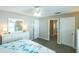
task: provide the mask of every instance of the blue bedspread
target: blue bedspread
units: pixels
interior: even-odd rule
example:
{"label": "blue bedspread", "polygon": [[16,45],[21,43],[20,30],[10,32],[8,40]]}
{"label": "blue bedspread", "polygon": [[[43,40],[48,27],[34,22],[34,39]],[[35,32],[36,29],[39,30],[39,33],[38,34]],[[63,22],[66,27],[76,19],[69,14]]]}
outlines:
{"label": "blue bedspread", "polygon": [[19,40],[17,41],[16,41],[4,44],[0,45],[0,47],[7,49],[12,53],[20,52],[25,53],[38,53],[40,48],[42,47],[35,45],[32,43],[31,43],[27,40]]}

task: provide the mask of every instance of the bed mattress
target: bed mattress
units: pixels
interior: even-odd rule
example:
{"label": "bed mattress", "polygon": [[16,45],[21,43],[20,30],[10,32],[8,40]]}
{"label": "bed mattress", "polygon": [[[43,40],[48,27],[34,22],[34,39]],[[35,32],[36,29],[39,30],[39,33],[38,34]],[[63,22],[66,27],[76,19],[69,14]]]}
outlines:
{"label": "bed mattress", "polygon": [[8,43],[0,45],[0,53],[54,53],[56,52],[44,46],[30,40],[23,39],[21,40],[15,41]]}

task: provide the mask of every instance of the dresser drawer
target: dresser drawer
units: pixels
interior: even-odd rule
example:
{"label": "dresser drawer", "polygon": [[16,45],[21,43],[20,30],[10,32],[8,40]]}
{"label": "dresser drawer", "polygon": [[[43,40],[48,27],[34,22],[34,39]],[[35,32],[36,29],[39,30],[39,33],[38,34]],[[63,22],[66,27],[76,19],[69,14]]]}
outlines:
{"label": "dresser drawer", "polygon": [[17,40],[25,39],[28,40],[29,38],[29,32],[15,32],[17,33],[7,34],[3,35],[2,38],[2,43],[5,43]]}

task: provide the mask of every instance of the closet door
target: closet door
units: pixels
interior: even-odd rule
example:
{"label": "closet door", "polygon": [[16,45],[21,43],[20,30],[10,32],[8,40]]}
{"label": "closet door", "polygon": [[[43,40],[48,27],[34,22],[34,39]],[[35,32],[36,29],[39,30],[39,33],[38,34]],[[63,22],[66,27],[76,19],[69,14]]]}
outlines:
{"label": "closet door", "polygon": [[37,39],[39,36],[39,20],[34,20],[34,32],[33,30],[34,34],[34,39]]}
{"label": "closet door", "polygon": [[74,43],[75,31],[75,17],[66,17],[64,18],[60,18],[60,39],[61,43],[71,47],[74,47]]}
{"label": "closet door", "polygon": [[79,29],[77,29],[77,42],[76,40],[77,44],[76,42],[77,49],[76,52],[79,53]]}

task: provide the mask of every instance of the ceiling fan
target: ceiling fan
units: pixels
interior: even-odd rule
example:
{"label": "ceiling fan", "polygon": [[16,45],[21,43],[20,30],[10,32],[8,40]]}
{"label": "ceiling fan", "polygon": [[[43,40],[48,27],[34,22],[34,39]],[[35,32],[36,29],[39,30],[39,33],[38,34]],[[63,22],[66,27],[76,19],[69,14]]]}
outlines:
{"label": "ceiling fan", "polygon": [[41,16],[41,11],[40,6],[34,6],[35,10],[33,15],[39,17]]}

